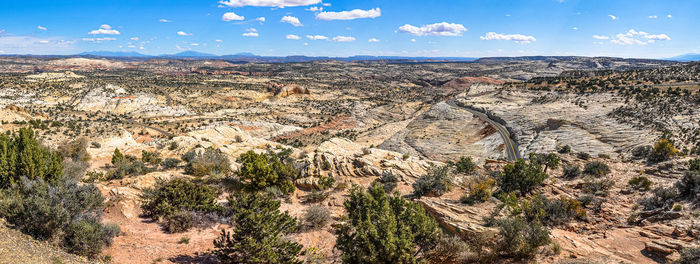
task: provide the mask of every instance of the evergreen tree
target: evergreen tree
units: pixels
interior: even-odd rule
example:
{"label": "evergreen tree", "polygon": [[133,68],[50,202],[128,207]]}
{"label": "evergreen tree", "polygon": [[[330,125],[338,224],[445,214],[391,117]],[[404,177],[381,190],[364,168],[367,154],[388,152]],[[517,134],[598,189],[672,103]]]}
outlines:
{"label": "evergreen tree", "polygon": [[519,191],[521,195],[525,195],[535,188],[541,186],[543,182],[548,176],[543,170],[541,165],[536,162],[531,162],[529,163],[521,159],[512,164],[505,165],[498,179],[498,184],[502,191],[507,193],[515,191]]}
{"label": "evergreen tree", "polygon": [[336,247],[343,252],[341,256],[344,263],[414,263],[423,262],[423,257],[437,244],[440,234],[436,221],[428,215],[421,205],[402,199],[396,192],[394,196],[387,195],[381,184],[375,182],[366,192],[358,186],[353,187],[344,205],[347,216],[347,220],[336,228],[337,239]]}
{"label": "evergreen tree", "polygon": [[285,239],[284,236],[294,232],[298,229],[297,221],[286,212],[283,213],[279,211],[280,202],[273,199],[270,195],[260,192],[254,193],[239,193],[236,197],[229,200],[230,207],[233,212],[232,222],[234,228],[231,232],[223,230],[219,239],[215,240],[214,244],[216,248],[214,252],[222,263],[303,263],[297,258],[302,252],[302,246],[296,242]]}
{"label": "evergreen tree", "polygon": [[55,152],[45,147],[41,146],[34,136],[34,132],[28,128],[22,128],[11,137],[5,134],[0,135],[0,187],[8,187],[19,181],[20,177],[24,176],[31,180],[36,179],[40,179],[48,181],[54,181],[60,178],[63,174],[63,166],[61,162],[61,157]]}
{"label": "evergreen tree", "polygon": [[244,180],[248,188],[253,191],[263,190],[267,187],[273,186],[278,187],[283,193],[290,193],[294,191],[294,186],[292,182],[296,177],[297,172],[289,165],[282,163],[276,155],[258,154],[252,151],[248,151],[240,156],[240,160],[242,165],[237,174]]}
{"label": "evergreen tree", "polygon": [[116,165],[124,161],[125,157],[119,150],[118,148],[115,148],[111,162],[114,165]]}

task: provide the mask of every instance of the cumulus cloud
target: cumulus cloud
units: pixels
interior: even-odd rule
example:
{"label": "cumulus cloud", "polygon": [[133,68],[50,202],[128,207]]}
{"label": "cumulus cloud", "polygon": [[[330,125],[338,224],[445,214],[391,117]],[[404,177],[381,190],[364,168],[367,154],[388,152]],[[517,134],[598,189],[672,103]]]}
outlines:
{"label": "cumulus cloud", "polygon": [[182,36],[190,36],[194,35],[192,33],[188,33],[183,31],[179,31],[178,30],[177,35]]}
{"label": "cumulus cloud", "polygon": [[261,22],[261,23],[266,21],[266,18],[264,17],[259,17],[255,19],[257,21]]}
{"label": "cumulus cloud", "polygon": [[332,40],[336,42],[352,42],[356,40],[354,37],[344,36],[337,36],[332,39]]}
{"label": "cumulus cloud", "polygon": [[39,25],[38,24],[37,29],[45,31],[47,30],[47,28]]}
{"label": "cumulus cloud", "polygon": [[647,17],[650,19],[655,19],[659,17],[656,15],[651,15]]}
{"label": "cumulus cloud", "polygon": [[306,35],[307,38],[313,40],[328,40],[328,37],[321,35]]}
{"label": "cumulus cloud", "polygon": [[613,20],[617,20],[619,18],[617,16],[610,14],[607,16],[609,17]]}
{"label": "cumulus cloud", "polygon": [[650,34],[646,32],[642,31],[638,31],[631,29],[625,33],[621,33],[616,35],[615,37],[611,39],[611,42],[616,44],[623,45],[644,45],[656,42],[657,41],[666,41],[672,39],[668,35],[664,34]]}
{"label": "cumulus cloud", "polygon": [[139,37],[131,37],[130,40],[134,41],[138,41],[139,39]]}
{"label": "cumulus cloud", "polygon": [[219,3],[226,6],[231,7],[242,7],[246,6],[263,7],[275,7],[282,8],[286,7],[305,6],[317,4],[322,2],[322,0],[227,0],[225,1],[220,1]]}
{"label": "cumulus cloud", "polygon": [[70,41],[55,37],[41,38],[33,36],[4,35],[5,30],[0,30],[0,53],[11,54],[57,54],[61,53],[65,54],[75,52],[76,50],[74,45],[75,41]]}
{"label": "cumulus cloud", "polygon": [[669,15],[668,13],[667,18],[672,18],[673,17],[670,13]]}
{"label": "cumulus cloud", "polygon": [[192,43],[189,45],[194,46],[200,46],[200,44],[198,43]]}
{"label": "cumulus cloud", "polygon": [[118,35],[120,34],[120,32],[114,29],[109,25],[105,24],[102,24],[99,29],[88,32],[88,34],[94,35],[99,34]]}
{"label": "cumulus cloud", "polygon": [[244,20],[245,18],[236,14],[233,12],[228,12],[223,14],[222,19],[224,21],[232,21],[236,20],[237,21]]}
{"label": "cumulus cloud", "polygon": [[595,39],[602,40],[606,40],[610,38],[608,36],[594,35],[593,34],[593,38]]}
{"label": "cumulus cloud", "polygon": [[217,39],[214,41],[219,43],[223,42],[223,40]]}
{"label": "cumulus cloud", "polygon": [[355,9],[350,11],[332,12],[321,12],[316,15],[316,19],[323,20],[350,20],[364,18],[375,18],[381,16],[381,12],[380,8],[376,8],[368,10]]}
{"label": "cumulus cloud", "polygon": [[450,23],[442,22],[418,27],[408,24],[399,27],[399,32],[406,33],[417,36],[461,36],[462,32],[468,30],[461,24]]}
{"label": "cumulus cloud", "polygon": [[379,42],[381,41],[375,38],[371,38],[367,40],[369,41],[367,42],[374,43]]}
{"label": "cumulus cloud", "polygon": [[303,25],[299,20],[297,17],[291,16],[284,16],[281,20],[281,22],[286,23],[288,23],[296,27],[303,26]]}
{"label": "cumulus cloud", "polygon": [[300,36],[292,34],[288,34],[287,36],[286,34],[286,39],[295,40],[300,40],[301,38]]}
{"label": "cumulus cloud", "polygon": [[319,12],[323,11],[323,7],[320,7],[315,6],[311,7],[304,10],[315,12]]}
{"label": "cumulus cloud", "polygon": [[513,41],[520,44],[527,44],[536,41],[535,37],[531,36],[528,36],[520,34],[501,34],[493,32],[488,32],[485,36],[481,36],[480,39],[485,40],[500,40]]}
{"label": "cumulus cloud", "polygon": [[243,33],[242,36],[247,37],[258,37],[259,35],[259,33],[255,32],[246,32],[248,33]]}
{"label": "cumulus cloud", "polygon": [[160,19],[159,22],[168,23],[173,22],[171,20],[165,19]]}

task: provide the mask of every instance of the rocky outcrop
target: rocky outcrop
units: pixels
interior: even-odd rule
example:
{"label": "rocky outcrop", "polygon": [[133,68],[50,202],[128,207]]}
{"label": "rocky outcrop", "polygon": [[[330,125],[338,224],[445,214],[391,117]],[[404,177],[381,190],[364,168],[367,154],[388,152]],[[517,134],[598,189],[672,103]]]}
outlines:
{"label": "rocky outcrop", "polygon": [[116,114],[134,114],[140,117],[180,116],[191,115],[193,114],[183,107],[171,107],[166,105],[153,95],[144,93],[133,94],[131,95],[125,94],[122,88],[109,89],[111,87],[100,88],[92,89],[73,98],[72,102],[76,110],[92,112],[100,111],[103,112],[108,112]]}
{"label": "rocky outcrop", "polygon": [[496,159],[504,156],[503,141],[495,128],[467,111],[442,102],[434,105],[427,111],[409,123],[406,127],[378,146],[381,148],[444,162],[457,160],[462,156],[474,156],[478,162],[483,162],[485,158]]}
{"label": "rocky outcrop", "polygon": [[307,95],[311,92],[307,89],[309,88],[302,87],[298,85],[292,84],[293,85],[288,85],[280,87],[275,93],[276,98],[277,97],[285,97],[293,95]]}
{"label": "rocky outcrop", "polygon": [[436,218],[443,228],[454,234],[468,237],[476,234],[488,232],[492,232],[496,229],[489,228],[484,226],[483,218],[489,215],[495,208],[495,204],[488,202],[473,206],[468,206],[443,199],[439,197],[422,197],[416,201],[422,204],[427,211]]}

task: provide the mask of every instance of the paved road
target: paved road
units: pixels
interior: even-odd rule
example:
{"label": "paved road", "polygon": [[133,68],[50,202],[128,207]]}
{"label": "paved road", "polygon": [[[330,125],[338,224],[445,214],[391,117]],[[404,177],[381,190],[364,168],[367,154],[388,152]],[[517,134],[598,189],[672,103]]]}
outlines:
{"label": "paved road", "polygon": [[515,161],[521,158],[519,153],[517,144],[511,140],[509,131],[505,127],[499,123],[491,119],[484,113],[465,107],[460,106],[455,103],[454,100],[450,100],[445,103],[451,106],[460,108],[468,111],[474,115],[487,122],[491,125],[496,128],[503,140],[506,148],[506,152],[507,156],[510,161]]}

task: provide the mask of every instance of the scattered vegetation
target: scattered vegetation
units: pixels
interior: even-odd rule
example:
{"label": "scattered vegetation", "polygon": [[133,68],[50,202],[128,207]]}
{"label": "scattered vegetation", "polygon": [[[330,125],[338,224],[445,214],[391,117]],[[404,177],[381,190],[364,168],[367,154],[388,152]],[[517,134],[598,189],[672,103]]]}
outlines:
{"label": "scattered vegetation", "polygon": [[673,144],[673,142],[667,139],[661,139],[655,143],[648,155],[648,161],[653,162],[659,162],[667,160],[676,155],[677,151]]}
{"label": "scattered vegetation", "polygon": [[608,165],[600,161],[590,161],[592,162],[587,162],[584,166],[583,173],[594,176],[599,177],[604,176],[610,173],[610,169]]}
{"label": "scattered vegetation", "polygon": [[427,195],[440,196],[445,193],[449,191],[451,188],[452,175],[451,175],[449,166],[443,166],[439,167],[436,166],[429,168],[426,174],[421,176],[413,183],[414,195],[418,197]]}
{"label": "scattered vegetation", "polygon": [[542,185],[543,182],[548,176],[543,170],[541,165],[536,163],[528,162],[524,160],[519,160],[514,163],[505,165],[497,180],[498,185],[502,192],[508,193],[516,191],[522,196],[530,193],[534,189]]}
{"label": "scattered vegetation", "polygon": [[183,155],[182,160],[186,162],[185,169],[185,173],[198,177],[226,175],[230,170],[230,162],[227,156],[219,150],[209,147],[211,148],[204,149],[202,152],[190,151]]}
{"label": "scattered vegetation", "polygon": [[312,230],[316,229],[320,229],[326,226],[331,219],[330,210],[326,207],[318,205],[314,205],[309,207],[304,210],[303,220],[304,226],[308,229]]}
{"label": "scattered vegetation", "polygon": [[256,191],[263,190],[268,187],[273,186],[277,187],[284,193],[292,193],[295,189],[293,181],[297,176],[297,172],[290,164],[285,164],[275,155],[269,155],[265,153],[260,154],[250,151],[241,155],[239,160],[243,164],[237,174],[249,190]]}
{"label": "scattered vegetation", "polygon": [[144,190],[143,195],[143,203],[142,208],[144,216],[159,220],[167,231],[174,233],[185,231],[195,225],[194,216],[195,213],[219,213],[223,212],[223,208],[215,203],[217,195],[216,191],[210,187],[200,183],[181,178],[177,178],[169,181],[160,182],[153,188]]}
{"label": "scattered vegetation", "polygon": [[455,164],[456,171],[460,173],[471,174],[476,170],[476,166],[472,160],[471,157],[466,157],[462,156],[459,161]]}
{"label": "scattered vegetation", "polygon": [[387,193],[391,193],[396,187],[398,183],[398,179],[394,174],[389,171],[383,171],[382,174],[376,181],[379,182]]}

